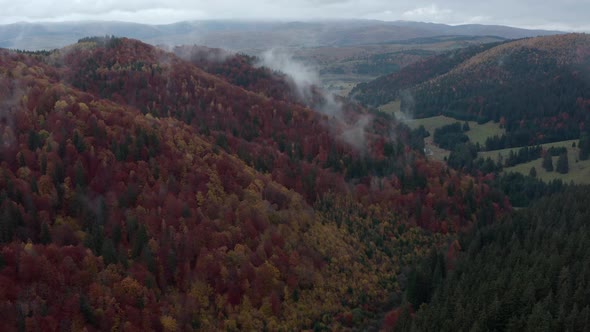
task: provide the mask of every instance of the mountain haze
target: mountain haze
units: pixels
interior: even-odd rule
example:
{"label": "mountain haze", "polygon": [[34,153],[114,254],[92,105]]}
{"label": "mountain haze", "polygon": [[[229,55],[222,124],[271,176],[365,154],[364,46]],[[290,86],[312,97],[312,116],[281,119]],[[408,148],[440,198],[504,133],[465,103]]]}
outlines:
{"label": "mountain haze", "polygon": [[196,44],[235,50],[268,49],[274,47],[303,47],[359,45],[381,43],[445,35],[486,36],[495,36],[505,38],[518,38],[552,34],[556,31],[530,30],[500,26],[472,25],[451,26],[442,24],[397,21],[391,22],[360,20],[344,20],[346,21],[308,22],[202,21],[181,22],[167,25],[153,25],[119,22],[74,22],[52,23],[18,23],[0,26],[0,47],[29,50],[51,49],[65,46],[89,35],[111,35],[135,38],[154,45],[161,44],[171,45]]}

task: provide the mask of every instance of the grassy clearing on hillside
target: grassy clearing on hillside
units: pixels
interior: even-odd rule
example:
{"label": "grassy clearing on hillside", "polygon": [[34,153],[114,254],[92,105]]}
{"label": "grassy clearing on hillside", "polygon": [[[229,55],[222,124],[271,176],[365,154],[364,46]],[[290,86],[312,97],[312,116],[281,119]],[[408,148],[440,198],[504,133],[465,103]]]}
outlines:
{"label": "grassy clearing on hillside", "polygon": [[340,96],[347,97],[351,91],[357,84],[370,81],[377,78],[373,76],[361,75],[343,74],[339,75],[335,74],[326,74],[321,76],[322,85],[324,88]]}
{"label": "grassy clearing on hillside", "polygon": [[[450,151],[440,148],[433,143],[432,136],[437,128],[458,122],[462,124],[465,122],[446,116],[439,116],[417,119],[408,119],[406,114],[401,111],[400,106],[401,102],[397,100],[381,106],[380,105],[379,110],[386,113],[393,114],[399,119],[403,121],[412,128],[418,128],[421,124],[432,135],[425,139],[425,146],[431,153],[433,158],[441,161],[450,154]],[[470,129],[466,134],[469,138],[471,142],[476,143],[485,144],[486,139],[495,135],[501,136],[505,131],[497,123],[489,122],[481,125],[474,121],[468,121]]]}
{"label": "grassy clearing on hillside", "polygon": [[[566,147],[568,150],[569,173],[565,174],[561,174],[554,171],[550,172],[545,171],[541,166],[542,158],[526,163],[503,169],[506,172],[517,172],[528,175],[531,168],[534,166],[537,172],[537,177],[545,181],[550,181],[555,179],[559,179],[568,183],[572,181],[577,184],[590,184],[590,160],[584,161],[577,161],[579,153],[577,148],[572,147],[572,143],[579,144],[579,139],[542,144],[545,149],[552,147]],[[473,143],[479,142],[483,146],[487,138],[495,135],[499,136],[506,132],[498,124],[491,121],[481,125],[473,121],[469,121],[470,130],[466,134]],[[463,123],[465,121],[461,121],[445,116],[437,116],[428,118],[404,120],[411,128],[418,128],[421,124],[433,135],[435,129],[450,124],[457,122]],[[430,157],[434,159],[443,161],[445,157],[449,157],[450,151],[437,147],[432,141],[432,136],[425,139],[425,145],[430,153]],[[497,150],[480,152],[479,156],[485,158],[489,157],[496,162],[500,154],[505,160],[509,155],[511,150],[517,153],[520,147]],[[381,111],[394,114],[399,119],[403,120],[405,116],[400,109],[400,101],[394,101],[379,107]],[[558,156],[553,157],[554,166],[556,165]]]}
{"label": "grassy clearing on hillside", "polygon": [[499,123],[497,123],[490,121],[481,125],[473,121],[469,121],[470,130],[466,134],[469,138],[474,144],[478,143],[483,146],[484,146],[487,139],[496,135],[500,136],[505,133],[504,129],[500,127]]}
{"label": "grassy clearing on hillside", "polygon": [[[566,147],[568,151],[569,172],[566,174],[561,174],[555,171],[551,172],[545,171],[542,167],[542,157],[535,160],[504,169],[504,172],[517,172],[528,175],[532,167],[536,167],[537,177],[545,181],[550,181],[555,179],[559,179],[568,183],[572,181],[577,184],[590,184],[590,160],[582,161],[578,161],[579,149],[571,146],[574,143],[578,144],[578,139],[542,144],[541,146],[545,149],[553,147]],[[500,154],[504,159],[507,158],[511,151],[517,152],[520,148],[508,148],[508,149],[480,152],[479,155],[484,158],[490,157],[492,160],[497,161]],[[555,168],[557,162],[558,156],[552,157]]]}
{"label": "grassy clearing on hillside", "polygon": [[[490,121],[484,124],[479,124],[474,121],[468,121],[470,128],[466,133],[472,143],[477,144],[484,145],[487,138],[492,137],[496,135],[500,136],[505,133],[505,129],[500,128],[500,124]],[[440,127],[458,122],[462,124],[465,122],[453,118],[441,115],[433,117],[408,120],[405,122],[412,128],[416,128],[422,125],[433,135],[435,130]],[[406,115],[400,112],[400,101],[395,101],[382,106],[380,110],[390,113],[394,113],[398,118],[403,119]]]}
{"label": "grassy clearing on hillside", "polygon": [[[567,174],[561,174],[557,172],[547,172],[542,167],[542,158],[526,163],[503,169],[506,172],[517,172],[528,175],[531,168],[534,166],[537,172],[537,177],[545,181],[550,181],[556,179],[560,179],[568,184],[571,181],[577,184],[590,184],[590,160],[576,162],[577,158],[577,154],[574,154],[568,151],[569,171]],[[552,157],[554,165],[556,165],[558,157]]]}
{"label": "grassy clearing on hillside", "polygon": [[381,106],[377,108],[383,112],[393,114],[397,116],[401,111],[401,102],[400,100],[396,100]]}
{"label": "grassy clearing on hillside", "polygon": [[325,83],[324,86],[326,88],[335,94],[345,97],[348,96],[351,91],[351,90],[358,84],[353,82],[337,81],[333,81],[335,82]]}
{"label": "grassy clearing on hillside", "polygon": [[431,135],[435,135],[434,134],[435,129],[442,127],[446,125],[452,124],[460,121],[449,117],[443,116],[437,116],[433,117],[410,120],[406,123],[412,128],[417,128],[422,124],[428,132],[429,131]]}
{"label": "grassy clearing on hillside", "polygon": [[[575,140],[570,140],[541,144],[542,147],[546,149],[553,147],[566,147],[568,150],[568,156],[578,155],[578,148],[572,148],[572,144],[574,143],[578,144],[579,139],[573,139]],[[502,155],[503,158],[508,158],[510,151],[514,151],[516,154],[521,147],[517,147],[515,148],[510,148],[498,150],[487,151],[483,151],[479,153],[479,157],[480,156],[484,158],[490,157],[492,160],[497,161],[499,155]]]}

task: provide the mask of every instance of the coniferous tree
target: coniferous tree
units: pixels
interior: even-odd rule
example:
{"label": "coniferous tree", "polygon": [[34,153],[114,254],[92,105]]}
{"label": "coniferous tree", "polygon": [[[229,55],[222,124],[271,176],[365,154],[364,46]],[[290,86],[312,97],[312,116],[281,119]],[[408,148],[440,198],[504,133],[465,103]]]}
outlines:
{"label": "coniferous tree", "polygon": [[103,241],[101,251],[101,255],[103,258],[103,260],[106,265],[117,262],[117,252],[115,248],[114,244],[112,240],[107,238]]}
{"label": "coniferous tree", "polygon": [[556,171],[562,174],[565,174],[569,172],[569,165],[568,161],[567,152],[560,155],[557,161],[556,167]]}
{"label": "coniferous tree", "polygon": [[590,322],[590,299],[587,295],[587,280],[590,269],[576,262],[589,259],[589,242],[581,239],[588,237],[579,233],[584,229],[589,214],[587,206],[590,202],[587,194],[589,187],[581,187],[572,187],[564,192],[544,199],[530,208],[521,210],[509,217],[511,222],[490,224],[476,229],[473,234],[467,235],[461,239],[462,255],[456,260],[454,270],[445,277],[442,283],[433,286],[430,302],[419,308],[413,317],[419,331],[465,331],[474,330],[509,331],[584,331]]}
{"label": "coniferous tree", "polygon": [[41,227],[40,240],[41,243],[43,244],[47,244],[51,243],[51,236],[49,228],[47,224],[48,223],[43,223]]}
{"label": "coniferous tree", "polygon": [[578,146],[579,148],[579,159],[582,160],[586,160],[589,158],[590,154],[590,135],[588,134],[584,134],[580,139]]}
{"label": "coniferous tree", "polygon": [[469,123],[466,121],[465,121],[462,127],[462,130],[465,132],[469,131],[470,129]]}
{"label": "coniferous tree", "polygon": [[529,172],[529,176],[533,177],[534,179],[537,175],[537,172],[535,167],[531,167],[530,171]]}
{"label": "coniferous tree", "polygon": [[543,158],[542,166],[546,171],[551,172],[554,170],[553,165],[553,163],[551,155],[548,153],[547,152]]}

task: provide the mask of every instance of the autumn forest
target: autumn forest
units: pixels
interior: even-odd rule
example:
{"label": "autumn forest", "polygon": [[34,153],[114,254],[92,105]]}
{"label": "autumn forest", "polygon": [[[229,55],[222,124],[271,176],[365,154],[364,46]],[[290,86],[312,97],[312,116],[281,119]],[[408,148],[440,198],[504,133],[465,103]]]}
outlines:
{"label": "autumn forest", "polygon": [[[525,51],[507,42],[480,45],[436,55],[356,88],[350,98],[332,94],[316,84],[302,87],[290,76],[261,65],[255,56],[196,46],[181,46],[166,50],[130,38],[88,37],[59,50],[34,52],[0,49],[0,310],[2,331],[299,331],[380,331],[480,330],[485,331],[581,331],[590,325],[588,253],[588,187],[501,171],[507,167],[537,159],[549,152],[539,146],[515,155],[510,166],[475,158],[482,147],[469,143],[463,121],[497,121],[506,129],[501,148],[531,146],[561,139],[576,140],[583,154],[588,145],[590,44],[586,35],[571,35],[558,40],[536,39],[519,41],[540,52]],[[432,133],[438,144],[453,151],[446,163],[430,157],[424,144],[429,133],[375,107],[401,97],[402,108],[418,117],[443,113],[462,122]],[[501,58],[500,52],[511,52],[506,61],[523,72],[497,71],[490,59]],[[469,73],[474,73],[490,79],[475,81]],[[523,90],[510,90],[509,82]],[[547,48],[558,55],[545,56]]]}

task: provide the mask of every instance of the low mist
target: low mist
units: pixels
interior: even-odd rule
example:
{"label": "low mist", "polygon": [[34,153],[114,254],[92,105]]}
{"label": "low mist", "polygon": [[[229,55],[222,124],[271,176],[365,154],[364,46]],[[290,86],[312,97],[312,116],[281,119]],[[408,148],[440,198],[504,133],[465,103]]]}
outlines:
{"label": "low mist", "polygon": [[[367,115],[361,117],[354,122],[346,121],[344,115],[342,102],[338,100],[334,94],[321,88],[322,84],[318,72],[309,66],[296,60],[285,50],[272,49],[261,54],[258,66],[263,66],[286,74],[291,81],[293,88],[302,102],[309,105],[314,110],[328,116],[333,129],[337,129],[336,137],[342,140],[361,152],[365,152],[367,146],[365,130],[371,119],[371,117]],[[321,95],[321,102],[313,101],[319,92]]]}
{"label": "low mist", "polygon": [[314,86],[320,86],[321,82],[317,72],[304,64],[293,59],[293,57],[284,50],[272,49],[265,52],[260,55],[260,61],[258,65],[266,67],[276,71],[279,71],[285,74],[292,80],[299,98],[303,100],[308,100],[312,97],[311,93]]}

